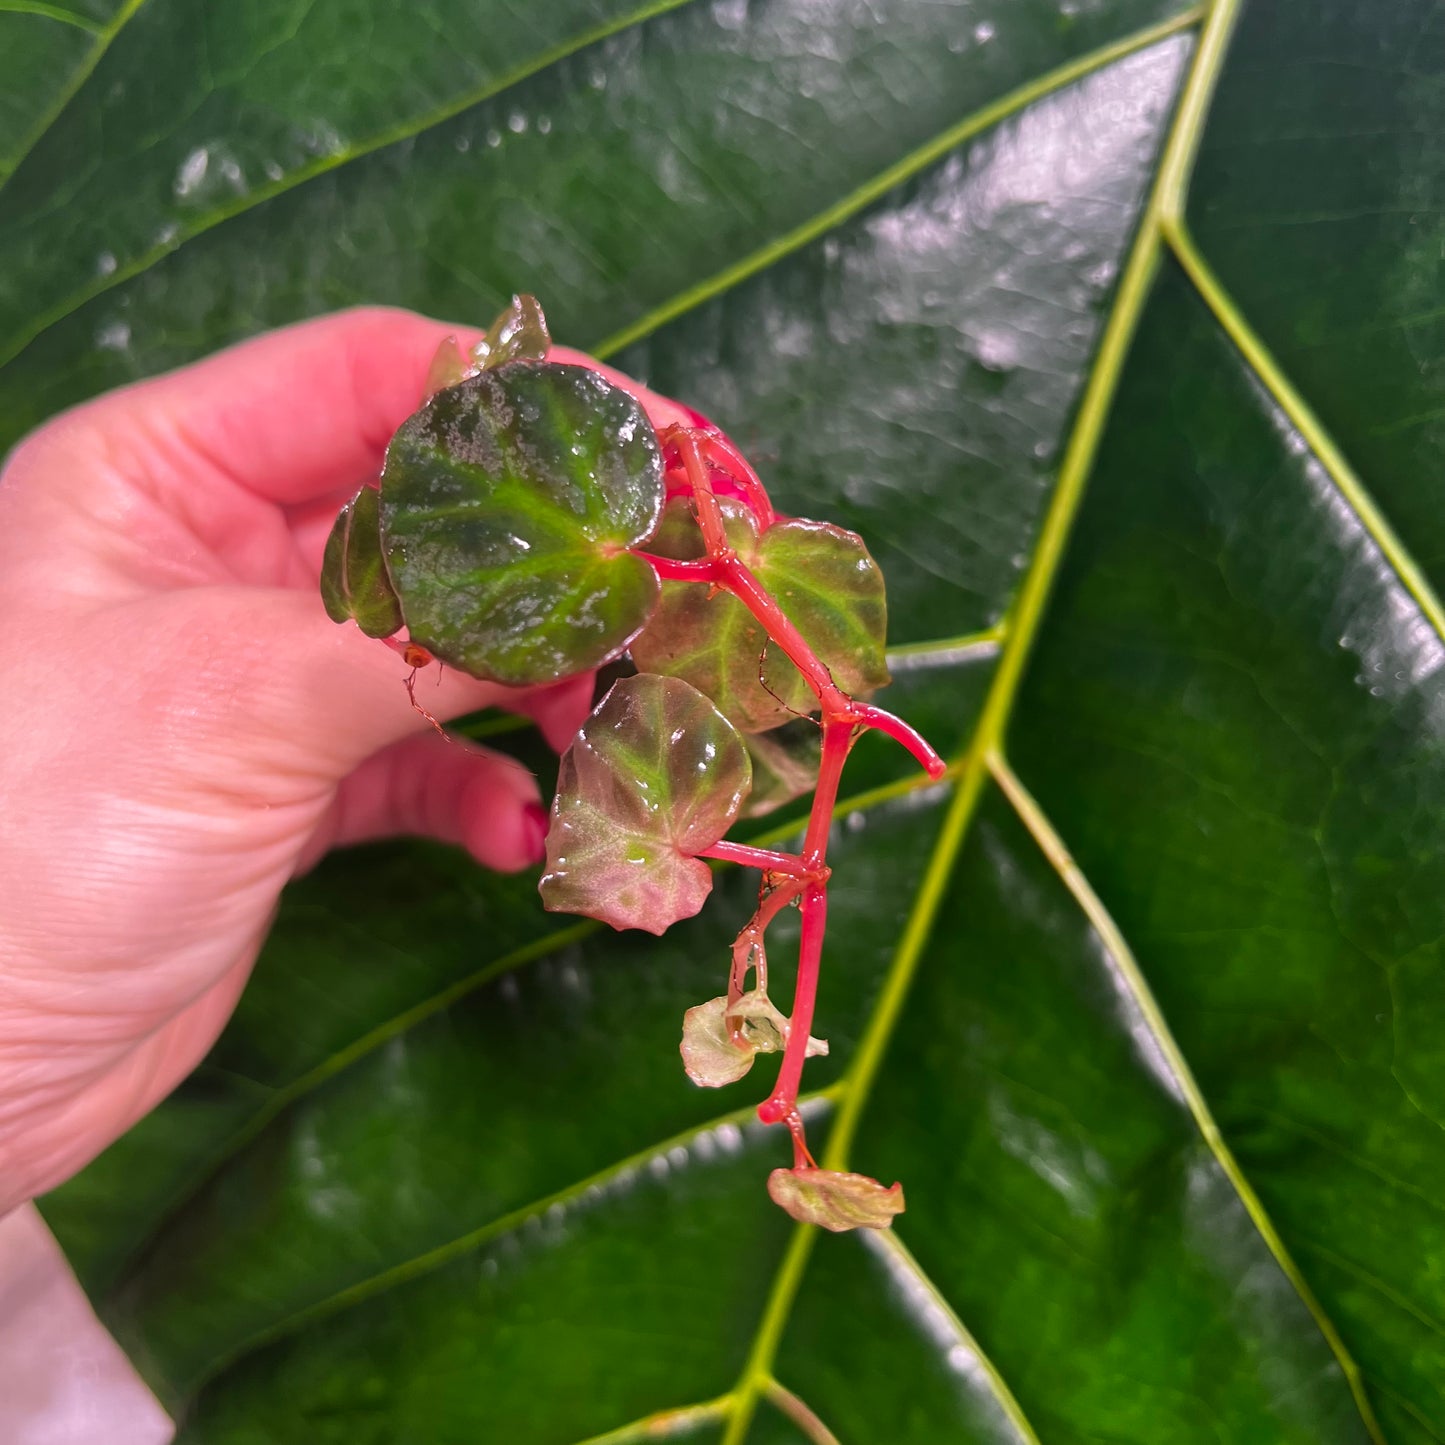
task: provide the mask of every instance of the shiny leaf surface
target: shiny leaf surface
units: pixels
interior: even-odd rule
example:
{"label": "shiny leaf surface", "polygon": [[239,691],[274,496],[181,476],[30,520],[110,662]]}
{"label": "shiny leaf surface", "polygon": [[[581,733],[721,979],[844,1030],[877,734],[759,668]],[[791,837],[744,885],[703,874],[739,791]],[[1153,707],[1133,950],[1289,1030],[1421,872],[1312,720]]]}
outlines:
{"label": "shiny leaf surface", "polygon": [[518,295],[513,298],[469,352],[464,350],[456,334],[447,336],[439,344],[429,367],[424,393],[428,400],[440,390],[453,386],[485,369],[494,369],[513,361],[544,361],[552,343],[542,307],[535,297]]}
{"label": "shiny leaf surface", "polygon": [[[1445,584],[1445,515],[1421,478],[1437,467],[1445,441],[1445,316],[1440,307],[1442,244],[1440,217],[1445,188],[1445,16],[1426,0],[1384,6],[1335,1],[1312,5],[1300,20],[1288,8],[1256,3],[1245,8],[1214,116],[1205,134],[1188,217],[1242,323],[1266,346],[1398,530],[1437,590]],[[1287,88],[1273,84],[1269,59],[1288,51],[1296,77]]]}
{"label": "shiny leaf surface", "polygon": [[[777,602],[845,692],[864,699],[889,681],[884,656],[887,622],[884,577],[861,538],[832,524],[784,518],[761,532],[751,511],[744,504],[721,501],[728,542]],[[768,639],[765,631],[739,599],[693,582],[663,582],[661,600],[631,650],[639,669],[680,677],[709,696],[735,725],[748,733],[768,730],[814,710],[817,702],[798,668]],[[645,545],[656,554],[686,560],[703,555],[702,541],[687,500],[669,501],[659,532]]]}
{"label": "shiny leaf surface", "polygon": [[[256,201],[127,280],[118,265],[100,294],[42,330],[17,366],[0,368],[0,449],[45,415],[105,388],[198,357],[225,341],[346,304],[384,302],[483,324],[517,291],[541,296],[556,335],[593,347],[746,257],[753,269],[796,248],[795,228],[820,238],[835,205],[852,214],[986,128],[991,107],[1014,111],[1019,87],[1054,88],[1049,74],[1184,8],[1175,0],[1111,0],[1060,23],[1055,0],[958,0],[939,6],[899,0],[835,7],[822,31],[814,0],[773,0],[751,12],[734,3],[672,6],[401,142],[318,174],[271,200],[264,190],[238,199]],[[120,76],[120,46],[76,98],[77,122],[32,169],[46,198],[59,178],[91,169],[109,82],[143,98],[169,67],[165,49],[178,24],[151,0],[126,25],[135,57]],[[573,5],[507,6],[495,0],[449,0],[447,8],[499,36],[470,45],[466,62],[502,54],[501,35],[524,36]],[[179,166],[211,136],[202,131],[154,157],[147,193],[167,199]],[[329,103],[362,104],[371,93],[329,77],[317,119],[344,135]],[[391,57],[337,12],[314,9],[313,24],[339,26],[378,68]],[[45,327],[23,287],[16,290],[17,336]],[[99,270],[117,247],[103,235],[82,251],[78,271]],[[365,0],[375,24],[414,26],[410,15],[381,0]],[[0,214],[25,226],[17,180],[0,195]],[[190,12],[174,46],[194,51],[194,31],[217,7]],[[290,68],[315,70],[317,48],[305,44],[285,58]],[[244,24],[254,0],[210,22]],[[158,236],[166,222],[146,216],[141,235]],[[66,225],[89,225],[77,207],[65,209]]]}
{"label": "shiny leaf surface", "polygon": [[181,0],[73,0],[54,7],[75,20],[0,13],[0,78],[16,81],[0,110],[0,177],[16,169],[0,208],[0,356],[9,357],[43,326],[223,220],[387,143],[415,134],[643,15],[672,8],[663,0],[553,0],[542,8],[436,0],[404,9],[374,0],[342,8],[269,0],[196,7]]}
{"label": "shiny leaf surface", "polygon": [[636,400],[589,369],[556,364],[515,362],[440,391],[400,428],[388,449],[381,482],[380,513],[386,560],[412,638],[444,661],[475,676],[517,685],[551,682],[592,668],[620,652],[644,623],[658,592],[656,573],[624,550],[654,529],[662,503],[662,467],[655,434]]}
{"label": "shiny leaf surface", "polygon": [[542,309],[536,298],[530,295],[516,295],[497,317],[484,335],[472,348],[472,357],[477,364],[492,369],[513,361],[544,361],[552,341]]}
{"label": "shiny leaf surface", "polygon": [[[818,1027],[833,1047],[811,1067],[810,1139],[826,1166],[904,1182],[910,1208],[886,1231],[792,1233],[763,1186],[787,1150],[684,1078],[676,1052],[681,1014],[722,989],[731,937],[756,904],[756,877],[720,868],[708,908],[655,941],[561,921],[537,909],[530,880],[487,880],[440,850],[398,845],[334,859],[294,889],[232,1031],[178,1097],[47,1205],[111,1322],[205,1445],[328,1441],[633,1445],[667,1428],[709,1445],[928,1444],[1422,1445],[1445,1434],[1441,997],[1440,656],[1435,215],[1441,22],[1432,0],[1214,3],[1185,34],[1142,29],[1176,12],[1130,2],[817,5],[681,5],[404,143],[351,162],[215,228],[45,331],[0,377],[0,413],[13,430],[109,382],[161,368],[235,335],[351,299],[387,299],[474,320],[530,289],[568,342],[608,340],[622,364],[716,416],[756,460],[783,513],[823,517],[864,535],[888,575],[894,706],[956,760],[946,787],[922,788],[886,739],[859,742],[839,816]],[[786,913],[769,939],[773,997],[785,1004],[797,921]],[[796,847],[797,802],[761,838]]]}
{"label": "shiny leaf surface", "polygon": [[400,602],[389,576],[383,553],[379,517],[379,493],[376,488],[366,487],[344,505],[325,544],[320,581],[322,599],[329,616],[338,623],[354,619],[365,635],[386,638],[399,630],[403,622]]}
{"label": "shiny leaf surface", "polygon": [[[699,1401],[721,1394],[742,1364],[746,1335],[730,1328],[731,1322],[759,1312],[789,1227],[756,1184],[759,1165],[776,1156],[780,1142],[754,1126],[747,1133],[725,1124],[593,1184],[581,1197],[561,1197],[475,1241],[449,1270],[381,1282],[390,1287],[371,1300],[362,1292],[328,1326],[257,1353],[241,1370],[252,1389],[218,1393],[201,1406],[191,1427],[194,1437],[261,1442],[287,1438],[302,1427],[317,1445],[406,1438],[423,1415],[443,1421],[437,1440],[583,1439],[597,1417],[626,1421],[655,1411],[660,1403]],[[566,1388],[538,1389],[535,1363],[537,1349],[569,1363]],[[747,1268],[725,1268],[716,1243],[737,1234],[749,1241]],[[480,1355],[488,1360],[488,1386],[482,1390],[469,1363]],[[358,1414],[370,1421],[358,1437]]]}
{"label": "shiny leaf surface", "polygon": [[[146,1153],[114,1150],[97,1165],[104,1225],[77,1201],[70,1217],[111,1249],[115,1198],[129,1202],[171,1165],[171,1194],[146,1201],[169,1215],[166,1247],[144,1249],[144,1219],[130,1222],[129,1258],[115,1264],[92,1245],[84,1260],[106,1265],[119,1309],[111,1318],[169,1401],[182,1402],[206,1379],[228,1391],[225,1364],[261,1335],[345,1300],[379,1276],[393,1279],[464,1252],[475,1229],[533,1213],[617,1173],[666,1174],[711,1129],[718,1148],[731,1148],[753,1110],[691,1085],[678,1062],[678,1031],[683,1012],[724,980],[733,936],[756,905],[757,879],[738,869],[720,871],[708,908],[647,947],[590,921],[563,929],[536,905],[534,879],[514,880],[534,898],[524,913],[514,895],[468,885],[463,864],[431,848],[421,855],[398,846],[364,852],[366,889],[346,889],[356,872],[340,857],[290,903],[270,966],[188,1096],[193,1109],[228,1106],[229,1137],[151,1125]],[[925,863],[944,799],[932,790],[867,809],[834,851],[859,885],[831,900],[835,930],[850,943],[831,962],[824,995],[831,1054],[810,1064],[810,1085],[835,1084],[877,1000],[895,940],[910,911],[909,885]],[[309,947],[332,964],[297,1040],[278,1030]],[[767,1169],[790,1161],[785,1145],[773,1142],[749,1176],[753,1195],[788,1228],[764,1189]],[[535,928],[532,942],[504,939],[511,952],[488,956],[489,918]],[[437,934],[418,933],[403,898],[438,895]],[[797,941],[791,918],[775,934],[779,963]],[[324,1068],[293,1082],[297,1055],[319,1058]],[[810,1134],[822,1138],[825,1119],[809,1109]],[[596,1433],[623,1422],[598,1410]],[[326,982],[342,999],[323,1009]],[[651,1408],[694,1403],[667,1395]],[[356,998],[344,983],[353,972],[360,980]],[[252,1080],[287,1090],[280,1100]]]}
{"label": "shiny leaf surface", "polygon": [[[1215,1117],[1319,1303],[1365,1374],[1387,1439],[1419,1439],[1418,1422],[1445,1419],[1445,1351],[1429,1320],[1439,1305],[1445,1253],[1433,1200],[1444,1185],[1437,1033],[1442,957],[1437,863],[1445,840],[1435,799],[1445,796],[1437,729],[1442,641],[1400,582],[1397,563],[1354,514],[1317,458],[1299,447],[1196,295],[1174,273],[1155,294],[1121,406],[1158,418],[1155,430],[1111,431],[1060,592],[1059,627],[1046,637],[1020,712],[1019,763],[1144,966]],[[1166,353],[1194,378],[1188,399],[1166,400],[1158,369]],[[1141,487],[1144,450],[1160,490]]]}
{"label": "shiny leaf surface", "polygon": [[97,48],[97,26],[80,10],[71,11],[57,5],[52,13],[18,11],[0,14],[0,184],[6,179],[26,153],[36,135],[44,130],[57,103],[62,101],[66,91],[80,79]]}
{"label": "shiny leaf surface", "polygon": [[712,887],[711,869],[696,856],[721,839],[738,815],[751,784],[751,769],[743,739],[707,698],[682,680],[645,673],[616,682],[588,719],[563,757],[548,831],[546,869],[539,889],[548,910],[584,914],[621,929],[642,929],[657,934],[698,912]]}

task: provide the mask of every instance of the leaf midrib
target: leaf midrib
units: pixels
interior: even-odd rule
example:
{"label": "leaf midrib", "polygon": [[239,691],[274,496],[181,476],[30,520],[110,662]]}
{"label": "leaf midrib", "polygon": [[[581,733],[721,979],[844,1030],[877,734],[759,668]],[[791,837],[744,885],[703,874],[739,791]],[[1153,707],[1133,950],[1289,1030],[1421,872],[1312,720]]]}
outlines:
{"label": "leaf midrib", "polygon": [[1161,234],[1196,291],[1252,371],[1295,428],[1436,633],[1445,642],[1445,609],[1426,575],[1371,496],[1343,452],[1244,317],[1199,250],[1182,214],[1165,218]]}
{"label": "leaf midrib", "polygon": [[978,1362],[1003,1413],[1018,1433],[1024,1445],[1041,1445],[1038,1435],[1001,1374],[956,1312],[944,1294],[927,1274],[896,1232],[879,1232],[865,1241],[866,1245],[888,1259],[892,1267],[907,1274],[928,1296]]}
{"label": "leaf midrib", "polygon": [[[1003,749],[1014,702],[1066,548],[1130,346],[1149,294],[1163,248],[1173,233],[1182,233],[1188,182],[1241,0],[1213,0],[1163,151],[1157,176],[1117,291],[1061,465],[1055,490],[1018,596],[1007,620],[1000,661],[972,739],[960,764],[960,783],[923,880],[884,990],[846,1080],[848,1086],[822,1162],[826,1168],[846,1169],[853,1137],[986,782],[1007,766]],[[1340,1366],[1367,1431],[1376,1445],[1386,1445],[1356,1364],[1295,1265],[1245,1177],[1229,1153],[1177,1046],[1173,1054],[1193,1090],[1191,1113],[1272,1254],[1310,1312]],[[805,1272],[816,1230],[800,1225],[781,1265],[748,1362],[734,1392],[736,1403],[721,1445],[742,1445]],[[1136,982],[1170,1044],[1167,1026],[1136,968]]]}
{"label": "leaf midrib", "polygon": [[[989,773],[1097,936],[1124,983],[1169,1073],[1177,1094],[1277,1264],[1306,1307],[1340,1365],[1358,1403],[1365,1399],[1359,1370],[1335,1326],[1292,1257],[1258,1195],[1225,1140],[1204,1095],[1127,940],[1049,819],[1000,752],[988,757]],[[1378,1424],[1362,1404],[1361,1412],[1374,1438],[1381,1439]]]}
{"label": "leaf midrib", "polygon": [[982,106],[873,177],[829,207],[708,278],[685,289],[628,325],[592,345],[591,352],[604,360],[778,262],[832,230],[934,164],[968,140],[1045,97],[1121,59],[1198,24],[1205,8],[1201,3],[1155,25],[1141,29],[1053,69]]}

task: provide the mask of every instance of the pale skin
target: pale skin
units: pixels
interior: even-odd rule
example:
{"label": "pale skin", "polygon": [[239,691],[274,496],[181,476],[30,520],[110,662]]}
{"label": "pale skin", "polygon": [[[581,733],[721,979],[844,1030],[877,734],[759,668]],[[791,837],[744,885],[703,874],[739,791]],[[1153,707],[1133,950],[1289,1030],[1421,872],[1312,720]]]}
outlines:
{"label": "pale skin", "polygon": [[[178,372],[114,392],[58,418],[20,444],[0,475],[0,697],[0,973],[0,1214],[67,1179],[171,1091],[210,1049],[243,990],[285,884],[332,847],[398,834],[421,834],[464,846],[486,868],[520,870],[541,860],[545,816],[534,778],[503,757],[440,737],[409,703],[397,654],[326,617],[316,589],[322,543],[342,501],[378,472],[389,435],[419,404],[430,357],[446,334],[477,335],[397,310],[352,311],[264,336]],[[554,747],[565,747],[591,701],[590,677],[521,692],[431,669],[421,675],[418,697],[442,721],[493,704],[532,716]],[[609,371],[640,397],[656,425],[687,419],[679,408]],[[552,359],[598,365],[555,347]]]}

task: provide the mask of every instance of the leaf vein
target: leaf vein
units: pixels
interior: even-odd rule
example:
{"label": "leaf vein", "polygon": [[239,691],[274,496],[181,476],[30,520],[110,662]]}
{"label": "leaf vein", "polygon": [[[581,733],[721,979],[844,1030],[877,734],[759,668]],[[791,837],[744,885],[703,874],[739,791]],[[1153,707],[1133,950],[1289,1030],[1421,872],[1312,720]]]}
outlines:
{"label": "leaf vein", "polygon": [[724,1395],[714,1400],[698,1404],[665,1409],[579,1442],[578,1445],[640,1445],[688,1429],[694,1425],[706,1424],[727,1415],[733,1404],[731,1395]]}
{"label": "leaf vein", "polygon": [[[1165,147],[1159,173],[1121,278],[1059,470],[1057,483],[1016,601],[1006,621],[1007,638],[974,734],[958,764],[958,788],[928,864],[886,982],[842,1088],[840,1113],[822,1162],[825,1167],[846,1168],[850,1145],[986,781],[989,758],[1001,744],[1027,659],[1067,543],[1114,393],[1158,263],[1160,247],[1159,219],[1169,197],[1178,190],[1197,145],[1208,98],[1214,85],[1237,0],[1215,0]],[[750,1357],[736,1391],[737,1405],[722,1445],[743,1445],[763,1383],[770,1375],[773,1359],[808,1261],[815,1231],[801,1225],[779,1270]]]}
{"label": "leaf vein", "polygon": [[794,1392],[786,1388],[775,1378],[769,1378],[764,1388],[765,1397],[804,1434],[812,1445],[841,1445],[838,1439],[813,1409]]}
{"label": "leaf vein", "polygon": [[1162,234],[1193,286],[1261,384],[1295,428],[1438,637],[1445,641],[1445,610],[1425,574],[1371,496],[1345,456],[1233,302],[1192,240],[1181,213],[1165,218]]}
{"label": "leaf vein", "polygon": [[[193,1197],[229,1161],[293,1104],[383,1045],[495,980],[602,930],[601,923],[588,919],[551,932],[489,963],[373,1027],[288,1084],[275,1091],[246,1123],[227,1137],[193,1171],[163,1208],[116,1277],[124,1281],[132,1266]],[[862,812],[909,795],[923,796],[947,782],[935,783],[925,777],[910,777],[870,789],[839,802],[841,813]],[[801,833],[804,822],[795,820],[772,826],[747,840],[756,846],[773,846]],[[714,862],[714,868],[731,866]]]}
{"label": "leaf vein", "polygon": [[[198,1378],[182,1384],[182,1394],[190,1395],[241,1358],[316,1321],[357,1305],[428,1273],[503,1236],[555,1205],[564,1205],[582,1197],[591,1188],[604,1186],[626,1171],[644,1166],[648,1161],[726,1125],[751,1121],[755,1106],[749,1105],[715,1116],[635,1152],[557,1190],[511,1210],[451,1240],[380,1271],[284,1317],[258,1331],[209,1364]],[[799,1098],[800,1109],[836,1101],[839,1089],[835,1086]]]}
{"label": "leaf vein", "polygon": [[[287,173],[278,181],[255,188],[242,198],[200,214],[163,244],[148,248],[106,276],[72,291],[64,300],[0,342],[0,367],[7,363],[46,330],[61,321],[94,297],[136,276],[197,235],[311,179],[382,148],[403,141],[503,92],[570,56],[685,4],[688,0],[651,0],[628,14],[596,26],[535,55],[484,86],[451,99],[431,111],[375,133],[354,144]],[[115,23],[102,34],[103,43],[54,109],[25,144],[26,152],[40,139],[92,71],[119,28]],[[129,0],[122,14],[128,18],[146,0]],[[7,177],[0,176],[0,189]]]}
{"label": "leaf vein", "polygon": [[[96,31],[96,41],[85,58],[72,74],[68,82],[57,92],[53,103],[24,138],[8,161],[0,160],[0,192],[10,178],[59,116],[92,73],[116,37],[146,0],[126,0],[110,22],[102,29]],[[0,364],[9,357],[2,357]]]}
{"label": "leaf vein", "polygon": [[1169,1070],[1177,1097],[1186,1106],[1204,1140],[1279,1267],[1310,1314],[1338,1362],[1372,1440],[1383,1443],[1383,1437],[1364,1389],[1360,1371],[1337,1329],[1289,1253],[1273,1221],[1223,1137],[1200,1088],[1127,941],[1044,812],[1001,755],[995,754],[988,760],[992,776],[1098,936],[1127,989],[1157,1053]]}
{"label": "leaf vein", "polygon": [[1440,1337],[1445,1338],[1445,1324],[1427,1312],[1371,1271],[1313,1239],[1302,1237],[1300,1241],[1302,1247],[1353,1278]]}
{"label": "leaf vein", "polygon": [[1039,1437],[1021,1406],[996,1367],[964,1324],[947,1298],[896,1233],[890,1231],[867,1234],[863,1240],[864,1246],[877,1255],[893,1275],[905,1277],[926,1294],[960,1346],[972,1356],[985,1375],[1002,1411],[1025,1445],[1040,1445]]}
{"label": "leaf vein", "polygon": [[0,0],[0,14],[10,13],[31,15],[54,20],[83,30],[97,37],[103,33],[104,26],[57,5],[51,4],[44,0]]}
{"label": "leaf vein", "polygon": [[1202,7],[1196,6],[1159,24],[1143,29],[1058,67],[988,103],[905,156],[821,212],[710,277],[683,290],[623,328],[593,345],[593,353],[603,359],[648,336],[665,324],[702,305],[814,241],[938,161],[973,136],[996,125],[1036,101],[1116,61],[1194,26],[1201,17]]}

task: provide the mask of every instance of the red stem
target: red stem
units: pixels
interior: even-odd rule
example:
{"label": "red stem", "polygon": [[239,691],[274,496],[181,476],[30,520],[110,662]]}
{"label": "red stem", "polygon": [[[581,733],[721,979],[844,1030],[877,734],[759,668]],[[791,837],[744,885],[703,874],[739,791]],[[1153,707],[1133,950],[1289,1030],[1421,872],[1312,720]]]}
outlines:
{"label": "red stem", "polygon": [[869,705],[854,702],[852,709],[857,722],[865,727],[879,730],[899,743],[912,754],[933,780],[938,780],[947,770],[947,763],[918,732],[903,720],[884,710]]}
{"label": "red stem", "polygon": [[783,1123],[796,1111],[808,1041],[815,1010],[827,911],[827,893],[825,884],[812,883],[805,888],[800,905],[802,918],[797,980],[789,1022],[788,1041],[776,1083],[770,1096],[758,1107],[757,1116],[765,1124]]}
{"label": "red stem", "polygon": [[834,683],[830,673],[776,601],[727,543],[722,514],[711,486],[706,463],[694,436],[685,434],[676,441],[693,488],[698,508],[698,519],[711,564],[711,575],[692,574],[694,580],[707,580],[724,587],[738,597],[800,671],[822,704],[825,722],[830,712],[839,713],[851,707],[851,701]]}
{"label": "red stem", "polygon": [[680,560],[667,558],[643,551],[635,551],[631,554],[651,565],[662,580],[719,584],[717,569],[712,559]]}
{"label": "red stem", "polygon": [[725,556],[733,555],[727,540],[723,516],[712,488],[710,475],[696,438],[693,434],[683,433],[677,440],[678,449],[698,507],[698,519],[707,552],[715,564]]}
{"label": "red stem", "polygon": [[759,868],[767,872],[779,873],[798,878],[810,877],[810,869],[799,856],[738,843],[724,839],[696,856],[732,862],[744,866]]}
{"label": "red stem", "polygon": [[829,671],[765,587],[729,545],[708,467],[713,464],[741,492],[765,529],[775,517],[761,482],[725,435],[677,429],[664,436],[664,444],[675,447],[693,494],[707,556],[698,561],[677,561],[637,552],[666,580],[703,582],[728,591],[739,599],[801,672],[820,704],[823,739],[818,779],[800,857],[723,841],[702,855],[760,868],[790,879],[765,900],[736,942],[728,999],[739,997],[750,949],[761,946],[766,928],[783,906],[800,892],[801,928],[797,979],[787,1041],[775,1088],[757,1112],[763,1123],[785,1123],[793,1138],[795,1167],[812,1167],[797,1101],[816,1003],[827,912],[827,847],[844,764],[859,729],[877,728],[906,748],[935,780],[947,770],[943,759],[914,728],[885,710],[854,701],[836,685]]}
{"label": "red stem", "polygon": [[804,843],[803,860],[818,875],[806,884],[801,899],[802,920],[797,981],[790,1020],[790,1032],[777,1082],[768,1100],[759,1109],[759,1118],[766,1123],[783,1122],[795,1109],[814,1014],[827,910],[826,850],[842,772],[853,741],[852,723],[845,720],[825,722],[818,782]]}
{"label": "red stem", "polygon": [[852,701],[834,683],[831,674],[750,569],[734,555],[716,561],[720,584],[736,595],[764,627],[770,637],[786,654],[802,674],[821,703],[825,720],[830,714],[841,715],[849,710]]}
{"label": "red stem", "polygon": [[798,896],[803,886],[802,880],[790,879],[775,887],[763,897],[753,917],[740,933],[733,946],[733,964],[729,979],[728,1010],[732,1009],[744,992],[743,985],[750,965],[749,961],[754,947],[758,950],[757,961],[751,965],[756,971],[755,987],[767,992],[767,967],[764,940],[767,929],[778,914]]}
{"label": "red stem", "polygon": [[714,429],[706,436],[704,444],[709,459],[719,466],[741,490],[750,508],[755,514],[762,531],[774,524],[776,516],[769,496],[759,477],[728,437],[719,430]]}

